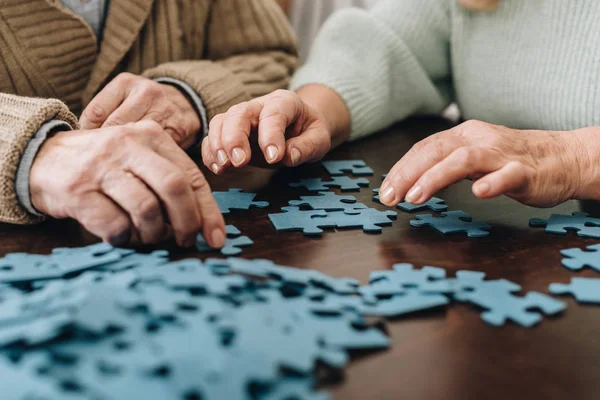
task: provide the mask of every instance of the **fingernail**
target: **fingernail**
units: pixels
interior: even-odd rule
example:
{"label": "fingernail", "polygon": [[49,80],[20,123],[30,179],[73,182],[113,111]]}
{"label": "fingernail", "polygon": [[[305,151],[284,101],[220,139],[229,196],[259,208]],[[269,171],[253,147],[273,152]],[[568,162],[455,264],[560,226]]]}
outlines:
{"label": "fingernail", "polygon": [[271,162],[275,160],[276,159],[278,154],[278,150],[276,146],[275,145],[271,145],[266,148],[267,157],[267,161]]}
{"label": "fingernail", "polygon": [[393,187],[389,185],[384,185],[384,186],[380,191],[380,200],[384,203],[390,204],[391,203],[395,200],[395,192]]}
{"label": "fingernail", "polygon": [[485,182],[480,182],[476,184],[476,192],[480,195],[484,195],[489,192],[490,188],[490,187],[489,183],[484,181]]}
{"label": "fingernail", "polygon": [[225,165],[227,162],[228,161],[226,152],[224,150],[220,149],[219,151],[218,149],[217,156],[218,160],[221,165]]}
{"label": "fingernail", "polygon": [[292,164],[292,166],[295,166],[300,162],[301,154],[299,150],[295,148],[294,147],[291,151],[290,156]]}
{"label": "fingernail", "polygon": [[212,171],[216,174],[219,172],[219,165],[217,163],[213,163],[211,166]]}
{"label": "fingernail", "polygon": [[212,243],[213,247],[218,248],[220,248],[224,246],[225,242],[225,236],[224,232],[220,229],[217,229],[213,232],[212,237]]}
{"label": "fingernail", "polygon": [[422,190],[420,186],[415,186],[410,190],[406,196],[406,200],[411,203],[418,201],[421,196],[422,192]]}
{"label": "fingernail", "polygon": [[239,148],[234,148],[232,152],[232,161],[237,165],[242,164],[245,160],[246,158],[246,154],[243,149]]}

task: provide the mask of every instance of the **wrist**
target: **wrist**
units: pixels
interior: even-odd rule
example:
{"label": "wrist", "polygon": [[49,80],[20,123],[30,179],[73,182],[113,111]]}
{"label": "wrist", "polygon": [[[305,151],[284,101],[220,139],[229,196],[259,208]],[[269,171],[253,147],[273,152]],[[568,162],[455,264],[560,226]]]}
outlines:
{"label": "wrist", "polygon": [[569,163],[568,167],[573,175],[573,198],[577,199],[600,200],[600,127],[590,127],[564,132],[564,139],[567,144],[567,148],[565,154],[569,154]]}
{"label": "wrist", "polygon": [[323,85],[316,84],[312,84],[300,88],[297,92],[298,96],[309,106],[313,108],[322,118],[326,125],[331,138],[332,147],[336,147],[348,139],[351,126],[351,121],[350,114],[342,98],[333,90]]}

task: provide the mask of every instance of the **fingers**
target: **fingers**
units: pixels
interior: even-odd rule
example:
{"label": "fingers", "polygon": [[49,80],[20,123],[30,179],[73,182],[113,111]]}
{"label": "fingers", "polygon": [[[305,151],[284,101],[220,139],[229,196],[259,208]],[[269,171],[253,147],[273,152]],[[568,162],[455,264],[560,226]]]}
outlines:
{"label": "fingers", "polygon": [[264,104],[259,117],[258,142],[266,160],[270,165],[279,162],[287,155],[286,140],[286,130],[292,125],[302,116],[303,112],[304,104],[296,94],[292,92],[282,90],[274,92],[272,95],[260,99]]}
{"label": "fingers", "polygon": [[420,204],[426,201],[430,198],[438,191],[465,178],[493,172],[504,165],[505,161],[499,154],[484,148],[472,146],[461,147],[454,151],[447,157],[433,166],[422,175],[408,192],[406,196],[406,200],[414,204]]}
{"label": "fingers", "polygon": [[283,160],[283,164],[289,167],[293,167],[305,163],[316,161],[324,157],[331,147],[331,139],[324,125],[317,125],[305,131],[299,136],[289,139],[286,144],[286,152]]}
{"label": "fingers", "polygon": [[221,142],[221,138],[223,123],[225,118],[225,114],[220,114],[212,118],[209,124],[209,135],[202,141],[202,154],[204,163],[213,173],[217,174],[221,172],[226,166],[230,165],[229,158],[222,146]]}
{"label": "fingers", "polygon": [[101,190],[127,213],[134,226],[135,235],[131,236],[138,236],[141,243],[156,243],[162,240],[166,237],[166,229],[165,222],[160,202],[156,196],[148,187],[132,174],[121,171],[105,174],[101,184]]}
{"label": "fingers", "polygon": [[529,181],[527,171],[522,163],[515,161],[511,161],[499,169],[481,178],[474,183],[472,189],[473,193],[478,197],[484,199],[492,198],[504,194],[509,194],[521,191],[526,188]]}
{"label": "fingers", "polygon": [[146,96],[142,95],[131,94],[112,112],[102,125],[102,127],[119,126],[124,125],[128,123],[140,121],[146,116],[152,104],[152,99]]}
{"label": "fingers", "polygon": [[110,244],[114,246],[121,245],[128,242],[132,232],[130,219],[123,210],[122,210],[106,196],[97,192],[90,192],[80,198],[76,207],[71,208],[74,212],[71,216],[79,222],[86,230]]}
{"label": "fingers", "polygon": [[220,150],[224,150],[228,158],[235,167],[240,167],[247,164],[250,160],[251,156],[251,151],[249,141],[252,128],[257,126],[261,108],[261,104],[256,101],[249,101],[251,102],[242,103],[232,107],[226,112],[220,137],[220,143],[216,145],[218,156]]}
{"label": "fingers", "polygon": [[[140,151],[139,160],[134,160],[129,167],[149,185],[164,203],[174,230],[178,243],[183,246],[191,246],[195,244],[196,236],[201,227],[208,244],[214,247],[223,247],[225,239],[225,230],[223,218],[213,197],[208,183],[194,162],[176,144],[171,138],[163,134],[161,128],[157,131],[148,125],[146,137],[152,137],[151,146],[154,152],[144,148]],[[142,122],[136,125],[144,124],[157,126],[153,123]]]}
{"label": "fingers", "polygon": [[418,143],[410,149],[408,153],[398,161],[390,171],[382,184],[380,191],[380,198],[382,203],[389,206],[393,206],[404,200],[408,193],[411,198],[418,197],[419,193],[415,193],[417,188],[413,187],[415,183],[425,172],[445,158],[463,144],[462,139],[451,130],[449,130],[432,136]]}
{"label": "fingers", "polygon": [[119,75],[104,87],[92,100],[84,110],[80,118],[80,124],[82,129],[96,129],[102,127],[105,122],[109,117],[123,102],[127,98],[131,82],[137,78],[135,75],[126,73]]}

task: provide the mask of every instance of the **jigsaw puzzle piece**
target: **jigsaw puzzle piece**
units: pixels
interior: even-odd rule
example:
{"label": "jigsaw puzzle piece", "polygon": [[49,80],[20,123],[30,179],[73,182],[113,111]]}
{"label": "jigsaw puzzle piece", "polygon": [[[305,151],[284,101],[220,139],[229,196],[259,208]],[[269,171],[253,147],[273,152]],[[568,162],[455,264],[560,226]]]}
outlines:
{"label": "jigsaw puzzle piece", "polygon": [[414,227],[431,226],[443,234],[458,233],[462,232],[467,233],[467,237],[486,237],[490,232],[491,226],[480,221],[473,220],[471,216],[461,211],[448,211],[446,212],[442,212],[442,217],[436,217],[430,214],[416,215],[417,220],[411,220],[410,225]]}
{"label": "jigsaw puzzle piece", "polygon": [[368,176],[373,175],[373,170],[367,166],[363,160],[336,160],[332,161],[322,161],[322,165],[331,176],[342,175],[346,172],[359,176],[365,175]]}
{"label": "jigsaw puzzle piece", "polygon": [[336,226],[336,228],[344,229],[345,228],[362,228],[364,232],[371,233],[380,233],[382,230],[382,226],[387,226],[391,225],[393,220],[397,219],[397,213],[389,210],[385,211],[380,211],[373,208],[367,208],[362,210],[340,211],[329,212],[326,219]]}
{"label": "jigsaw puzzle piece", "polygon": [[355,196],[341,196],[331,192],[318,192],[318,196],[301,196],[301,200],[293,200],[289,201],[289,206],[306,206],[313,210],[338,211],[350,211],[358,209],[365,209],[368,207],[361,203],[357,203]]}
{"label": "jigsaw puzzle piece", "polygon": [[586,247],[587,251],[577,248],[561,250],[561,254],[566,257],[562,261],[563,266],[571,270],[580,270],[587,266],[592,268],[600,273],[600,244],[591,245]]}
{"label": "jigsaw puzzle piece", "polygon": [[0,378],[2,382],[0,389],[2,399],[11,400],[25,400],[29,399],[44,400],[55,400],[65,398],[59,387],[47,381],[44,376],[34,373],[30,370],[9,361],[0,356]]}
{"label": "jigsaw puzzle piece", "polygon": [[196,248],[199,252],[204,252],[219,251],[222,255],[229,256],[239,255],[242,251],[242,248],[253,245],[254,243],[248,236],[240,236],[241,232],[234,225],[226,225],[226,238],[225,245],[220,249],[215,249],[209,246],[201,233],[198,233],[197,237]]}
{"label": "jigsaw puzzle piece", "polygon": [[482,313],[482,319],[487,323],[493,326],[502,326],[508,319],[524,327],[530,327],[541,321],[542,315],[536,312],[528,311],[531,309],[540,309],[545,315],[554,315],[563,311],[566,307],[564,303],[541,293],[535,292],[529,292],[523,297],[518,297],[507,291],[499,290],[484,290],[480,288],[471,292],[467,292],[462,295],[463,299],[483,308],[489,310]]}
{"label": "jigsaw puzzle piece", "polygon": [[290,377],[279,380],[273,389],[264,395],[259,396],[259,399],[264,400],[284,400],[288,399],[293,400],[330,400],[331,398],[327,392],[314,392],[313,388],[315,385],[311,379],[305,379],[294,377]]}
{"label": "jigsaw puzzle piece", "polygon": [[167,263],[169,254],[168,250],[156,250],[148,254],[138,253],[126,254],[118,261],[103,265],[93,269],[106,271],[117,272],[140,267],[147,268],[152,268]]}
{"label": "jigsaw puzzle piece", "polygon": [[575,212],[570,215],[552,214],[548,220],[546,220],[535,218],[530,219],[529,225],[533,227],[545,227],[545,232],[564,235],[569,231],[576,231],[578,236],[583,237],[600,238],[600,219],[591,217],[587,213],[579,212]]}
{"label": "jigsaw puzzle piece", "polygon": [[549,287],[549,291],[553,294],[572,294],[578,302],[600,304],[600,279],[596,278],[582,278],[576,277],[571,279],[571,284],[552,283]]}
{"label": "jigsaw puzzle piece", "polygon": [[340,188],[341,191],[356,191],[361,189],[361,187],[368,187],[369,183],[368,179],[364,178],[352,178],[345,176],[336,176],[330,181],[325,181],[319,178],[315,178],[303,179],[298,182],[294,182],[289,184],[290,187],[303,187],[312,192],[327,191],[329,188],[334,187]]}
{"label": "jigsaw puzzle piece", "polygon": [[216,295],[229,295],[231,291],[243,288],[248,282],[246,278],[234,275],[220,276],[212,273],[211,269],[204,267],[199,259],[186,259],[175,262],[171,262],[151,271],[149,271],[142,276],[142,280],[147,281],[162,282],[170,288],[176,290],[197,290]]}
{"label": "jigsaw puzzle piece", "polygon": [[[445,204],[445,200],[433,197],[424,203],[419,205],[415,205],[405,200],[398,204],[395,208],[408,212],[416,212],[423,211],[427,209],[436,212],[446,211],[449,207]],[[372,190],[374,194],[373,200],[380,203],[380,199],[379,192],[380,188],[376,188]]]}
{"label": "jigsaw puzzle piece", "polygon": [[380,299],[375,303],[362,309],[362,312],[367,315],[390,318],[394,318],[414,312],[437,308],[447,305],[450,302],[447,296],[441,294],[427,293],[423,293],[416,289],[409,289],[400,294],[396,294],[388,299]]}
{"label": "jigsaw puzzle piece", "polygon": [[334,228],[336,223],[326,218],[329,214],[324,210],[301,210],[297,207],[282,207],[282,213],[272,214],[268,215],[271,222],[277,231],[301,231],[307,236],[323,234],[322,228]]}
{"label": "jigsaw puzzle piece", "polygon": [[242,189],[237,189],[233,188],[228,190],[227,192],[212,192],[213,196],[222,214],[229,214],[231,210],[247,210],[251,207],[264,208],[268,207],[269,203],[265,201],[253,201],[257,194],[253,193],[248,193],[242,192]]}

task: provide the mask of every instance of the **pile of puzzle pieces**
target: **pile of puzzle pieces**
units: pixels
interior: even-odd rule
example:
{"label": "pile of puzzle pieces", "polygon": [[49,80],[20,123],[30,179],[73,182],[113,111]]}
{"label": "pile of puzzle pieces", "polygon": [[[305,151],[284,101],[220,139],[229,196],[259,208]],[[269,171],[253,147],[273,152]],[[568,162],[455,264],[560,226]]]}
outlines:
{"label": "pile of puzzle pieces", "polygon": [[369,323],[367,317],[397,318],[407,313],[446,306],[452,301],[468,302],[485,309],[482,318],[491,325],[502,325],[507,319],[527,327],[539,322],[542,316],[531,310],[537,308],[550,315],[562,312],[565,304],[540,293],[529,293],[522,297],[514,295],[521,287],[505,280],[484,280],[484,273],[460,270],[453,279],[447,277],[444,269],[433,267],[414,268],[409,264],[397,264],[390,270],[372,272],[369,284],[362,286],[353,278],[334,278],[318,271],[277,265],[269,260],[221,259],[169,261],[165,251],[143,254],[102,244],[87,247],[55,249],[51,255],[9,254],[0,260],[0,376],[2,380],[2,399],[170,399],[191,398],[214,399],[328,399],[328,394],[315,388],[326,379],[335,379],[348,362],[348,351],[385,349],[391,344],[380,323]]}

